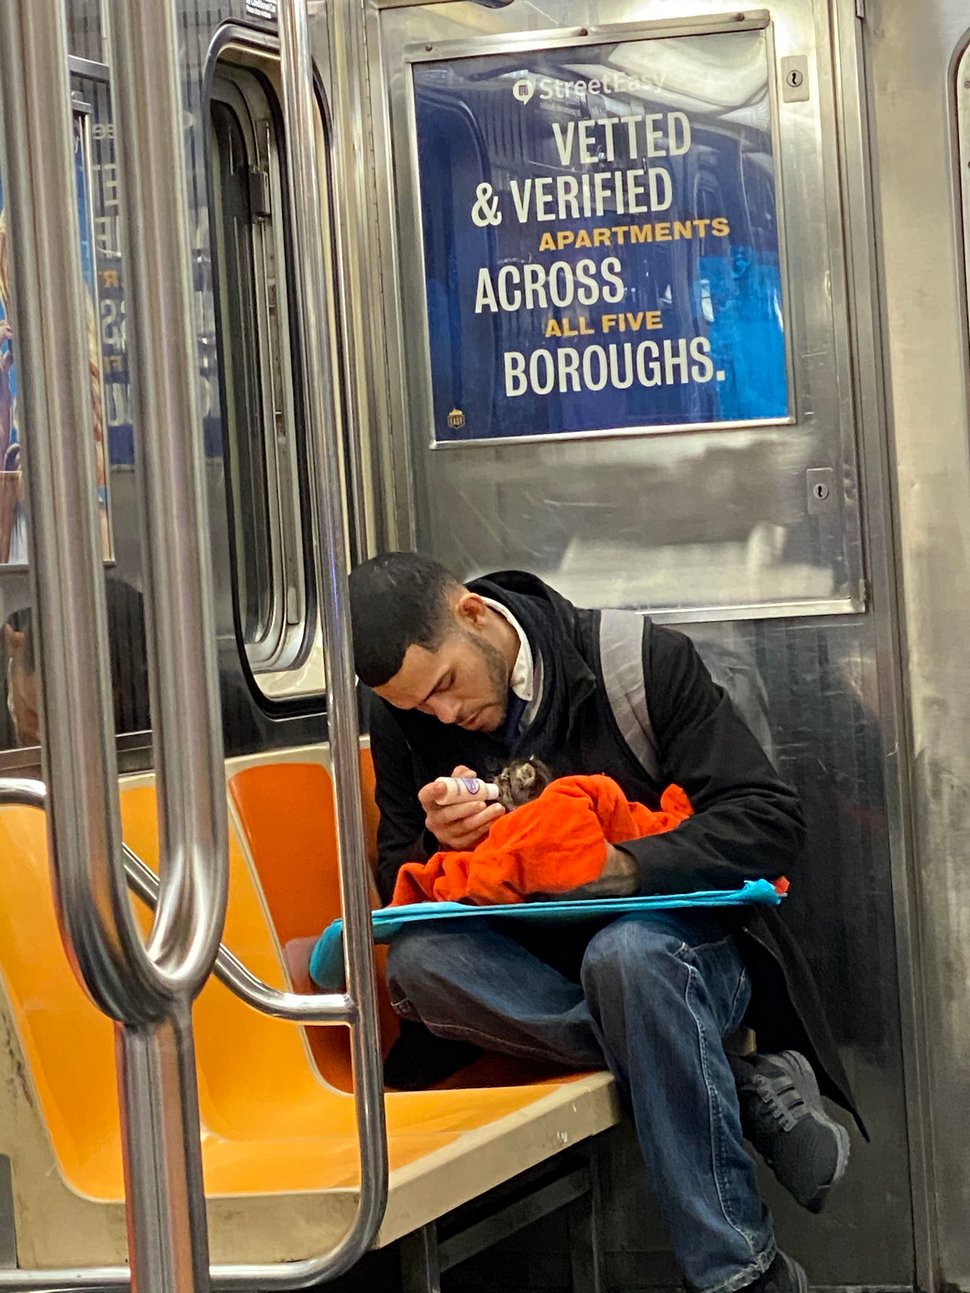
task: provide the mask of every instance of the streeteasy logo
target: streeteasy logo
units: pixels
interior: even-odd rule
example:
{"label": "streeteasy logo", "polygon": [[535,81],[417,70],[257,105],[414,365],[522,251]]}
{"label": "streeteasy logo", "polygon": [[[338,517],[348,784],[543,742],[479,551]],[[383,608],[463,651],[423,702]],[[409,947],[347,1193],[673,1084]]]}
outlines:
{"label": "streeteasy logo", "polygon": [[521,103],[526,104],[537,94],[540,100],[564,100],[575,97],[584,97],[588,95],[640,92],[653,88],[650,83],[637,76],[618,71],[608,71],[598,78],[566,80],[547,76],[518,78],[512,85],[513,96]]}

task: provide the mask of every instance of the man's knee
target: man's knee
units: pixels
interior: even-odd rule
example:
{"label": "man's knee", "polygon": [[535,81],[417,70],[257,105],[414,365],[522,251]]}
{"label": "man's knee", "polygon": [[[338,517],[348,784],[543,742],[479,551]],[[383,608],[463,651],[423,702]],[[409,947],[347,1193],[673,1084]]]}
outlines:
{"label": "man's knee", "polygon": [[453,977],[464,959],[474,961],[481,956],[480,933],[477,929],[468,928],[458,931],[432,925],[408,927],[395,935],[388,948],[387,975],[389,981],[406,988],[416,983],[424,983],[435,977],[446,979]]}
{"label": "man's knee", "polygon": [[680,952],[684,945],[682,938],[668,926],[647,920],[626,918],[616,921],[599,931],[590,941],[585,954],[582,967],[582,980],[584,989],[589,990],[599,982],[606,981],[614,984],[632,975],[641,980],[655,975],[667,979],[670,961]]}
{"label": "man's knee", "polygon": [[389,944],[386,966],[388,979],[405,984],[435,960],[435,945],[440,941],[435,931],[427,928],[412,928],[399,931]]}

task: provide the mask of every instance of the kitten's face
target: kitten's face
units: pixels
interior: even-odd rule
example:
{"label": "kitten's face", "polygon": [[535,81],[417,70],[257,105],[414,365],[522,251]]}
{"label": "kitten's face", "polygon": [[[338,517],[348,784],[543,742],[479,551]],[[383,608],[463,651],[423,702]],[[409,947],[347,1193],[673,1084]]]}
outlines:
{"label": "kitten's face", "polygon": [[511,810],[538,797],[553,778],[550,769],[538,759],[529,760],[514,761],[501,770],[496,779],[499,789],[499,799],[507,811]]}

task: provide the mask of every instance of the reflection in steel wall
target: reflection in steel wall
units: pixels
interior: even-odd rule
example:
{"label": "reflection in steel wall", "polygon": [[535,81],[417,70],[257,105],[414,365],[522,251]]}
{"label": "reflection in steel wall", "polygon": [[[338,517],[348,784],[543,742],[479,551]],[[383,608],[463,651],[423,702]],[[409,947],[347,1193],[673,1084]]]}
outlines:
{"label": "reflection in steel wall", "polygon": [[[18,393],[25,379],[16,362],[16,339],[9,306],[12,267],[17,251],[5,208],[3,179],[0,174],[0,566],[25,566],[28,560],[27,527],[21,475],[20,429],[17,415]],[[94,259],[88,111],[77,109],[73,116],[74,167],[77,198],[82,273],[84,277],[89,367],[96,460],[96,477],[92,484],[97,493],[101,522],[101,547],[105,560],[112,556],[105,454],[102,360],[98,340],[98,301]]]}
{"label": "reflection in steel wall", "polygon": [[829,620],[691,625],[688,633],[703,651],[705,642],[728,647],[758,675],[768,694],[776,766],[799,789],[809,826],[807,851],[794,867],[785,917],[812,965],[872,1138],[868,1146],[855,1137],[850,1176],[828,1204],[823,1221],[806,1215],[766,1178],[765,1195],[777,1219],[783,1243],[808,1263],[814,1284],[844,1284],[850,1278],[866,1285],[907,1281],[914,1238],[909,1213],[909,1163],[905,1136],[896,950],[892,932],[894,916],[889,846],[891,828],[884,751],[891,730],[880,699],[876,630],[871,616]]}

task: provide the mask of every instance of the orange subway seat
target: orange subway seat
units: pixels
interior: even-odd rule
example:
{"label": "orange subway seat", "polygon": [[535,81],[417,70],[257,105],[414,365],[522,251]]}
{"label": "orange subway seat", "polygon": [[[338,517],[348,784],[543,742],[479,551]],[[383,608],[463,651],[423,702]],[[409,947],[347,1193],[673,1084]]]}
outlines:
{"label": "orange subway seat", "polygon": [[[333,784],[329,773],[320,763],[264,763],[235,772],[229,779],[229,790],[279,941],[284,945],[317,937],[341,912]],[[316,1063],[326,1080],[343,1091],[352,1089],[349,1043],[344,1029],[309,1029],[309,1044]],[[400,1030],[386,991],[386,947],[375,948],[375,969],[383,1050],[385,1054]],[[369,864],[376,858],[377,812],[373,797],[374,775],[369,750],[364,750],[361,759]],[[295,964],[289,970],[297,991],[314,991],[307,969],[301,977]],[[372,901],[377,906],[377,894],[372,890]]]}
{"label": "orange subway seat", "polygon": [[[59,1167],[71,1188],[92,1200],[119,1200],[123,1194],[112,1024],[86,998],[64,957],[51,900],[44,819],[40,811],[17,807],[0,811],[0,859],[5,899],[0,912],[0,963],[14,1027],[22,1042],[31,1107],[39,1107]],[[352,1099],[323,1082],[310,1063],[297,1027],[259,1014],[212,980],[194,1008],[207,1192],[215,1195],[329,1190],[353,1185],[358,1176]],[[392,1169],[401,1169],[547,1097],[547,1086],[483,1091],[425,1092],[392,1096],[388,1102],[389,1150]],[[236,840],[230,846],[230,895],[225,940],[255,974],[282,987],[285,975],[259,892]],[[136,785],[121,794],[125,840],[152,867],[158,866],[154,788]],[[0,1151],[10,1154],[17,1172],[17,1146],[6,1139]]]}
{"label": "orange subway seat", "polygon": [[120,1189],[120,1156],[113,1029],[111,1022],[94,1007],[78,984],[62,947],[52,899],[44,814],[34,808],[18,807],[0,811],[0,860],[4,899],[0,906],[0,963],[14,1025],[22,1045],[27,1071],[22,1080],[31,1081],[64,1174],[76,1188],[96,1197],[118,1197]]}
{"label": "orange subway seat", "polygon": [[[318,763],[271,763],[251,765],[229,777],[230,792],[278,937],[291,954],[287,956],[289,974],[295,991],[314,992],[307,968],[313,941],[341,913],[332,781],[328,770]],[[438,1084],[437,1089],[487,1088],[501,1085],[572,1080],[573,1076],[550,1064],[488,1053]],[[328,1082],[342,1090],[353,1090],[348,1039],[343,1029],[308,1029],[308,1041],[317,1067]],[[386,945],[374,947],[381,1035],[385,1054],[400,1031],[397,1016],[391,1007],[386,986]],[[361,770],[369,864],[375,866],[378,813],[374,797],[375,776],[369,748],[361,751]]]}

